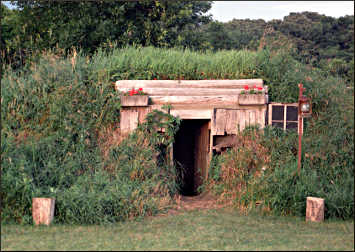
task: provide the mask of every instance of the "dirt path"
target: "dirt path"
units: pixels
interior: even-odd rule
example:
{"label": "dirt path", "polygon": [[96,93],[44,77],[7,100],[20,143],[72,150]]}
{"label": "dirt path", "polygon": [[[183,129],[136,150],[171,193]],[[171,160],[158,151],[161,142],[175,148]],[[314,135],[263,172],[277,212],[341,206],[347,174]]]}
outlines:
{"label": "dirt path", "polygon": [[222,208],[225,206],[217,202],[217,197],[216,197],[209,193],[204,193],[196,196],[187,196],[179,195],[179,198],[177,199],[177,203],[173,208],[169,209],[167,213],[165,213],[157,215],[157,216],[161,216],[174,215],[182,213],[186,211],[188,211],[200,209],[204,210],[211,209],[217,209]]}

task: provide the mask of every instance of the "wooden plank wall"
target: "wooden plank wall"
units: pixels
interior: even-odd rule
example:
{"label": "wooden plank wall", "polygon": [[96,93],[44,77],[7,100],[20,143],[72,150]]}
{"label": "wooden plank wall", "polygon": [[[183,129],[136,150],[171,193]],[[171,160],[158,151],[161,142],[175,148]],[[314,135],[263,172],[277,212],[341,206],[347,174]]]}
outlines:
{"label": "wooden plank wall", "polygon": [[202,125],[198,131],[198,134],[196,134],[195,139],[195,159],[194,166],[195,170],[194,181],[194,186],[196,191],[199,186],[202,185],[203,181],[207,178],[208,174],[207,175],[209,164],[209,140],[210,142],[209,135],[208,122],[207,122]]}
{"label": "wooden plank wall", "polygon": [[265,119],[266,107],[259,108],[257,107],[254,109],[214,109],[212,116],[212,121],[211,134],[214,135],[237,134],[238,132],[243,130],[246,126],[258,124],[262,129],[265,125]]}
{"label": "wooden plank wall", "polygon": [[120,120],[120,124],[121,132],[124,134],[129,133],[135,129],[138,125],[138,123],[142,123],[149,112],[151,112],[151,107],[147,106],[148,107],[133,107],[121,108]]}
{"label": "wooden plank wall", "polygon": [[[136,107],[121,107],[120,114],[120,125],[121,131],[124,135],[125,134],[132,132],[137,127],[139,123],[143,123],[145,120],[146,115],[154,110],[161,110],[168,113],[170,112],[162,109],[162,105],[150,105],[152,106]],[[160,130],[164,131],[164,129],[160,129]]]}
{"label": "wooden plank wall", "polygon": [[250,87],[263,87],[263,79],[244,79],[240,80],[118,80],[115,85],[117,91],[126,92],[134,87],[135,89],[142,88],[149,96],[151,104],[147,107],[133,107],[121,109],[121,130],[130,132],[136,127],[138,123],[142,122],[146,114],[152,111],[153,107],[160,107],[167,104],[172,105],[171,114],[175,116],[180,116],[181,119],[212,119],[211,135],[237,134],[239,125],[239,130],[243,130],[246,125],[258,123],[262,128],[265,124],[265,105],[249,105],[245,106],[239,105],[238,100],[239,95],[246,84]]}

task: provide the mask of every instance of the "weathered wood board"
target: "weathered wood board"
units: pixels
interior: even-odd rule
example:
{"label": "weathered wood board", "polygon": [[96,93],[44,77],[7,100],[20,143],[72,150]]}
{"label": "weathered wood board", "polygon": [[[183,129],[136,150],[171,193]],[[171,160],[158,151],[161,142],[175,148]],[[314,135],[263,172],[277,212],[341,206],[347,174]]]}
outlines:
{"label": "weathered wood board", "polygon": [[321,222],[324,220],[324,199],[320,198],[312,197],[307,197],[306,208],[306,221]]}
{"label": "weathered wood board", "polygon": [[201,127],[195,137],[196,137],[195,144],[196,142],[195,149],[195,160],[194,164],[195,168],[194,183],[195,187],[195,191],[197,191],[198,187],[198,186],[203,185],[202,184],[207,177],[207,173],[209,161],[208,162],[209,156],[209,138],[208,121],[201,126]]}
{"label": "weathered wood board", "polygon": [[128,133],[134,130],[138,125],[138,123],[143,123],[147,114],[152,111],[150,107],[130,107],[128,108],[121,108],[120,128],[122,133]]}
{"label": "weathered wood board", "polygon": [[199,110],[189,109],[177,109],[173,108],[170,110],[170,114],[174,116],[179,116],[181,120],[182,119],[210,119],[211,117],[212,110],[210,109],[203,109]]}
{"label": "weathered wood board", "polygon": [[199,106],[200,105],[207,105],[222,106],[226,104],[229,105],[237,105],[238,103],[238,96],[228,95],[221,95],[219,96],[215,95],[213,96],[150,96],[153,105],[154,104],[159,105],[170,104],[174,105],[175,104],[182,104],[187,105],[187,104]]}
{"label": "weathered wood board", "polygon": [[121,109],[120,120],[120,128],[122,133],[129,133],[135,129],[137,127],[138,123],[138,111],[136,111],[128,109]]}
{"label": "weathered wood board", "polygon": [[[145,94],[152,96],[152,95],[157,96],[209,96],[230,95],[235,95],[235,96],[239,95],[242,91],[242,89],[231,89],[211,88],[146,88],[143,90]],[[118,91],[124,92],[128,92],[131,88],[119,88]],[[123,97],[132,98],[129,96],[125,96]]]}
{"label": "weathered wood board", "polygon": [[264,105],[266,102],[266,98],[264,93],[262,94],[243,94],[239,95],[238,100],[239,105]]}
{"label": "weathered wood board", "polygon": [[135,89],[141,88],[145,89],[146,88],[191,88],[189,89],[196,88],[224,88],[239,89],[243,89],[246,84],[249,88],[254,86],[261,87],[263,86],[263,79],[242,79],[238,80],[120,80],[116,81],[115,86],[116,90],[123,88],[137,88]]}
{"label": "weathered wood board", "polygon": [[148,96],[141,95],[127,96],[122,95],[121,98],[121,106],[125,106],[129,107],[136,106],[148,106]]}
{"label": "weathered wood board", "polygon": [[32,198],[32,214],[35,225],[43,224],[48,225],[50,225],[53,220],[54,216],[55,200],[54,198]]}
{"label": "weathered wood board", "polygon": [[219,109],[214,110],[212,114],[212,134],[215,135],[236,134],[240,131],[245,130],[243,129],[249,125],[254,125],[258,124],[262,129],[265,124],[265,118],[266,108],[244,109]]}

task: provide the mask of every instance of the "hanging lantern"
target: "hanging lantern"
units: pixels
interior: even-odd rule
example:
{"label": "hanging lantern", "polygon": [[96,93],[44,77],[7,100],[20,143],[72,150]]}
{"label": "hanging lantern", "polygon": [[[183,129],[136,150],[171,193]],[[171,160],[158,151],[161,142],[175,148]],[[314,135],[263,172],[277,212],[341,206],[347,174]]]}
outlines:
{"label": "hanging lantern", "polygon": [[312,108],[310,99],[305,96],[301,96],[301,98],[299,98],[299,115],[304,118],[307,117],[311,117],[312,112]]}

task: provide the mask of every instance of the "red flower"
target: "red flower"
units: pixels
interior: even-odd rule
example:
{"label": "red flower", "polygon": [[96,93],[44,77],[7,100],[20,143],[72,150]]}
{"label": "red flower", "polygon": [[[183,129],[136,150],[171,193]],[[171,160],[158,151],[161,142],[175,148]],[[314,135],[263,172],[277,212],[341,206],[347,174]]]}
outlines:
{"label": "red flower", "polygon": [[143,91],[143,89],[141,88],[139,88],[139,91]]}
{"label": "red flower", "polygon": [[155,80],[157,80],[157,78],[152,79]]}
{"label": "red flower", "polygon": [[263,90],[263,88],[262,87],[258,87],[258,90]]}
{"label": "red flower", "polygon": [[138,93],[133,87],[129,92],[130,97],[131,96],[134,95]]}
{"label": "red flower", "polygon": [[255,84],[253,87],[255,90],[257,88]]}
{"label": "red flower", "polygon": [[244,88],[245,90],[249,90],[249,86],[247,85],[245,85]]}

